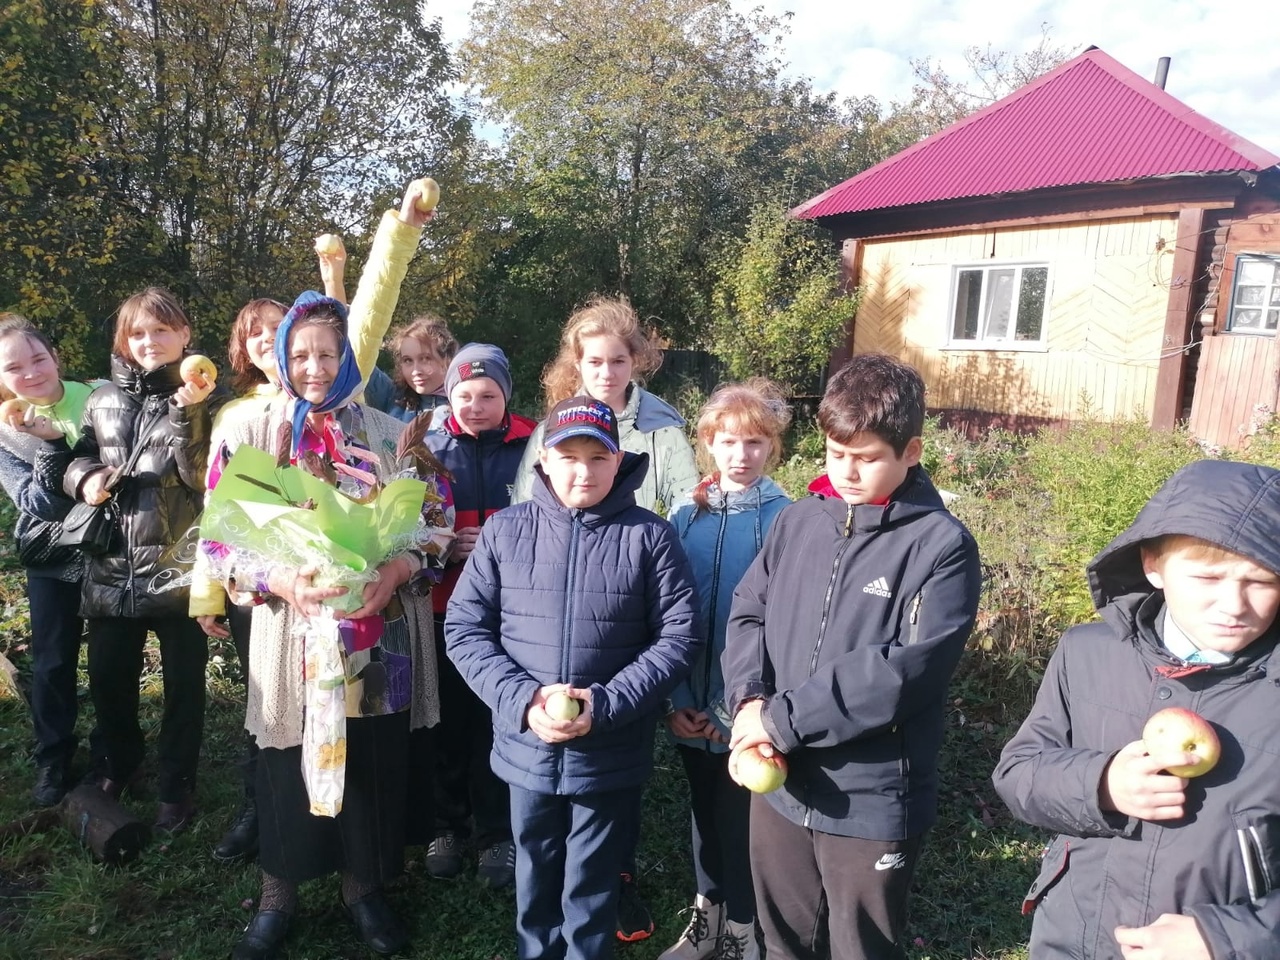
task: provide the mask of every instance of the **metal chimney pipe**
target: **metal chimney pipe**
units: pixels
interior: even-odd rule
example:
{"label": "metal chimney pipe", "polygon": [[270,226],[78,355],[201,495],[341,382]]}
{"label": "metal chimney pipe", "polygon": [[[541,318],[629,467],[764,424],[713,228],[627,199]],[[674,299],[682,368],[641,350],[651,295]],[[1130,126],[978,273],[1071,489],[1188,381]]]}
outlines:
{"label": "metal chimney pipe", "polygon": [[1158,59],[1154,83],[1159,88],[1164,89],[1166,84],[1171,58],[1166,56]]}

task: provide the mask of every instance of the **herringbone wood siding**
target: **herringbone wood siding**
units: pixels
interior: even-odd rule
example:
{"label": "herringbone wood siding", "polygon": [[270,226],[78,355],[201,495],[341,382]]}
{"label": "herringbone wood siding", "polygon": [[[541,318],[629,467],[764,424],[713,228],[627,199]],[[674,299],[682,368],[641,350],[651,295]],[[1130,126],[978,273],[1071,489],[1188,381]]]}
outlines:
{"label": "herringbone wood siding", "polygon": [[[854,352],[886,352],[913,362],[925,377],[931,409],[965,409],[1053,419],[1076,419],[1088,415],[1150,418],[1162,345],[1177,219],[1161,215],[1074,224],[988,230],[866,242],[861,275],[863,298],[855,324]],[[1044,347],[1027,350],[979,350],[946,348],[952,316],[953,267],[1032,262],[1049,264],[1049,285]]]}

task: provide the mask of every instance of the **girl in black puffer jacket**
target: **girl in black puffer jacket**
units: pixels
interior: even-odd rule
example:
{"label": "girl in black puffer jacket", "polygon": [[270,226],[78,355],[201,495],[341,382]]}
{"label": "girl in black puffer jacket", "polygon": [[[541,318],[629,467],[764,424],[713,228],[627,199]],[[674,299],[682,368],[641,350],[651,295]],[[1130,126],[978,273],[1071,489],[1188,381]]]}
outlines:
{"label": "girl in black puffer jacket", "polygon": [[[203,728],[207,642],[199,625],[187,616],[188,588],[161,589],[174,574],[165,555],[196,521],[202,508],[211,417],[208,402],[212,382],[184,383],[178,371],[191,337],[191,324],[172,294],[154,287],[125,300],[118,313],[112,360],[112,383],[97,390],[85,406],[81,435],[63,481],[66,494],[93,504],[115,496],[120,525],[111,548],[105,555],[87,558],[80,613],[87,619],[90,690],[106,755],[104,791],[116,797],[139,773],[144,757],[144,737],[138,722],[138,684],[147,632],[152,630],[159,639],[164,677],[164,710],[158,746],[160,772],[158,828],[174,831],[186,828],[194,815],[193,790]],[[139,443],[144,447],[128,475],[112,490],[107,484],[128,461]]]}

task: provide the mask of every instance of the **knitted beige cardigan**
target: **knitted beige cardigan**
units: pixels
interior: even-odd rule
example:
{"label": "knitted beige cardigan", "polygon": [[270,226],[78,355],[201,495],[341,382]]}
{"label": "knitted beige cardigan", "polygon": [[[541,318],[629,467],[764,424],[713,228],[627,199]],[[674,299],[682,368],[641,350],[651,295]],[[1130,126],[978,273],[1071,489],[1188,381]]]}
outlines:
{"label": "knitted beige cardigan", "polygon": [[[245,728],[256,737],[259,747],[281,749],[301,745],[303,735],[304,697],[302,644],[292,628],[297,613],[279,598],[273,597],[253,609],[248,675],[248,692]],[[405,609],[412,646],[412,698],[410,704],[410,729],[436,725],[439,718],[436,659],[430,594],[423,584],[399,588],[397,594]],[[361,407],[368,444],[378,458],[379,477],[391,478],[409,464],[395,459],[397,440],[405,424],[372,408]],[[243,442],[276,456],[281,424],[287,423],[292,403],[276,404],[266,415],[232,425],[227,436],[234,448]],[[338,412],[340,424],[348,426],[349,406]]]}

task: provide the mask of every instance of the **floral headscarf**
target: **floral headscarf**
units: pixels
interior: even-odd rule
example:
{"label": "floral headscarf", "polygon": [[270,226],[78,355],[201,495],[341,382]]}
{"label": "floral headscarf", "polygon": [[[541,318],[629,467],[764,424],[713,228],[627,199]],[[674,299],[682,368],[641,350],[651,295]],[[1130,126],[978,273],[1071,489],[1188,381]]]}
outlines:
{"label": "floral headscarf", "polygon": [[312,412],[327,413],[341,408],[360,392],[363,384],[353,349],[344,331],[339,333],[341,358],[339,372],[329,391],[321,403],[313,404],[298,393],[290,379],[288,357],[288,343],[293,327],[311,314],[323,309],[335,313],[346,325],[347,309],[340,301],[322,295],[315,291],[304,291],[295,301],[286,314],[276,333],[274,348],[283,391],[293,400],[292,426],[293,432],[291,453],[296,454],[307,416]]}

